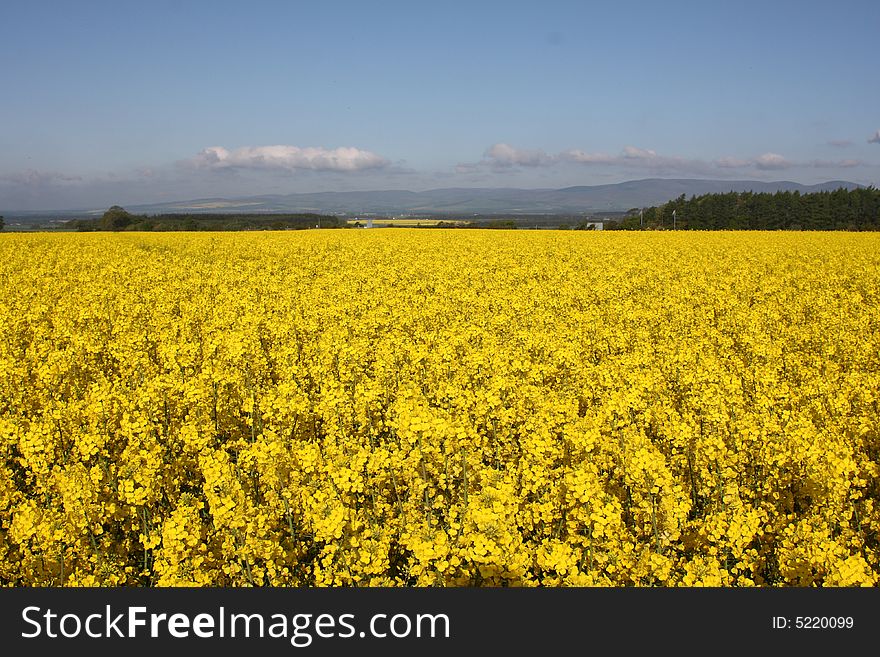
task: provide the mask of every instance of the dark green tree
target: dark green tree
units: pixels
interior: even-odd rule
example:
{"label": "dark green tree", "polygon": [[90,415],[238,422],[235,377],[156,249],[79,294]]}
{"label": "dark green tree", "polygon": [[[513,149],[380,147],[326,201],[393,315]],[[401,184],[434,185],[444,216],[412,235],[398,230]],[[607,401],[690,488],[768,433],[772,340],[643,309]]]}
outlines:
{"label": "dark green tree", "polygon": [[0,216],[0,230],[2,230],[3,229],[5,225],[3,216]]}
{"label": "dark green tree", "polygon": [[[873,187],[848,190],[842,187],[837,190],[802,194],[798,191],[781,191],[773,193],[733,192],[710,194],[686,199],[681,196],[662,205],[644,209],[644,227],[667,229],[672,228],[672,210],[677,212],[677,229],[686,230],[880,230],[880,191]],[[634,220],[638,226],[638,217],[629,214],[618,228],[622,228]]]}
{"label": "dark green tree", "polygon": [[130,213],[120,206],[114,205],[107,210],[102,216],[100,223],[100,229],[105,230],[122,230],[131,224],[134,219]]}

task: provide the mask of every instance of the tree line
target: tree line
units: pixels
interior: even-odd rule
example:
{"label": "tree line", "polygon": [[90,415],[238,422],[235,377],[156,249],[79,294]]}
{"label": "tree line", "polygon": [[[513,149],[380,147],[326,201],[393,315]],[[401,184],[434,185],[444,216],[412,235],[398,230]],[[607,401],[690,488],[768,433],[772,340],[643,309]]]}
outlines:
{"label": "tree line", "polygon": [[64,224],[65,228],[84,232],[93,231],[230,231],[253,230],[282,230],[316,228],[336,228],[344,226],[344,222],[335,216],[310,213],[277,214],[209,213],[192,213],[149,215],[138,215],[130,213],[120,206],[112,206],[100,218],[86,219],[73,219]]}
{"label": "tree line", "polygon": [[842,188],[832,191],[814,192],[803,194],[797,191],[782,191],[773,193],[736,192],[708,194],[686,198],[684,194],[665,204],[642,209],[632,208],[623,220],[610,228],[627,229],[728,230],[845,230],[849,231],[880,230],[880,190],[871,186],[849,190]]}
{"label": "tree line", "polygon": [[[802,194],[797,191],[781,191],[773,193],[737,192],[705,194],[688,198],[684,195],[658,206],[631,209],[620,219],[605,218],[604,228],[614,230],[665,229],[688,230],[826,230],[869,231],[880,230],[880,189],[870,186],[848,190],[842,187],[835,190]],[[340,217],[313,213],[259,214],[229,213],[186,213],[155,215],[135,215],[118,206],[112,206],[100,218],[72,219],[64,224],[64,228],[82,231],[205,231],[280,230],[347,227],[347,222]],[[471,221],[440,223],[436,227],[453,228],[516,228],[535,224],[566,229],[589,229],[593,227],[588,219],[556,216],[552,223],[545,223],[546,217],[496,217],[471,217]],[[0,231],[4,225],[0,216]],[[570,225],[567,220],[579,221]]]}

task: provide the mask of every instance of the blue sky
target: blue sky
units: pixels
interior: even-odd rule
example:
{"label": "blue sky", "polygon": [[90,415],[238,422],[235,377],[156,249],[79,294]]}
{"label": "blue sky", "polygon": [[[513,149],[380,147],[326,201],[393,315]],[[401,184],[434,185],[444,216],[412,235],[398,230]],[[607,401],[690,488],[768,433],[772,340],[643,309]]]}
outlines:
{"label": "blue sky", "polygon": [[880,2],[560,2],[322,2],[54,2],[2,0],[0,20],[0,211],[100,207],[205,197],[334,190],[457,187],[559,187],[656,177],[786,180],[808,183],[839,179],[877,185],[880,178],[880,85],[877,78]]}

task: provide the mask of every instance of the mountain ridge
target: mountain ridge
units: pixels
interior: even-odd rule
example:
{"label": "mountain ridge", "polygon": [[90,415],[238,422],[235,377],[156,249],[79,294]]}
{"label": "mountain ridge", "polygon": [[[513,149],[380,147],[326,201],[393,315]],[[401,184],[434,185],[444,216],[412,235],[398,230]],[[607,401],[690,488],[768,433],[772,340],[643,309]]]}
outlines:
{"label": "mountain ridge", "polygon": [[[584,214],[625,211],[629,209],[659,205],[682,195],[688,197],[711,193],[796,191],[802,194],[841,188],[854,189],[864,186],[848,181],[836,180],[810,185],[787,181],[646,178],[621,182],[596,185],[579,185],[560,188],[466,187],[437,188],[421,191],[401,190],[331,191],[226,197],[209,197],[161,203],[125,204],[129,212],[140,214],[207,213],[297,213],[308,212],[343,215],[378,215],[555,214]],[[68,211],[66,214],[92,215],[102,213],[106,208]],[[65,214],[61,212],[47,213],[28,212],[22,214]]]}
{"label": "mountain ridge", "polygon": [[132,211],[151,214],[176,211],[316,212],[342,214],[430,214],[499,213],[514,214],[585,213],[609,211],[624,211],[631,208],[658,205],[684,194],[689,197],[708,193],[797,191],[803,193],[834,190],[841,187],[852,189],[862,186],[855,183],[838,180],[809,185],[786,181],[774,181],[647,178],[610,184],[528,189],[505,187],[470,188],[462,187],[440,188],[416,192],[409,190],[378,190],[335,192],[330,191],[242,197],[224,199],[202,200],[202,204],[223,204],[222,208],[197,208],[198,201],[187,201],[131,207]]}

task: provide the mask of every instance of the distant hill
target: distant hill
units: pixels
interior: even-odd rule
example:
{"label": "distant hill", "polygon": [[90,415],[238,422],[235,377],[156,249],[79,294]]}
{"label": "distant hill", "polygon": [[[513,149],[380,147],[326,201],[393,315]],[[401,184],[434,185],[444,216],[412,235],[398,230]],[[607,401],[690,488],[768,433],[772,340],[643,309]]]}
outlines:
{"label": "distant hill", "polygon": [[[416,192],[400,190],[301,193],[230,198],[210,198],[158,204],[126,205],[126,209],[135,214],[216,213],[306,213],[337,214],[426,214],[455,215],[480,214],[574,214],[625,211],[631,208],[660,205],[683,194],[688,197],[710,193],[798,191],[802,193],[829,191],[840,188],[855,189],[861,185],[845,181],[831,181],[815,185],[806,185],[785,181],[776,182],[654,178],[602,185],[569,187],[560,189],[474,188],[446,188]],[[41,214],[87,214],[85,210]],[[106,208],[94,209],[92,214],[102,214]]]}
{"label": "distant hill", "polygon": [[366,213],[389,214],[456,214],[479,213],[540,214],[618,211],[661,204],[683,194],[687,196],[736,191],[770,192],[783,191],[798,191],[802,193],[859,188],[857,184],[845,181],[831,181],[815,185],[804,185],[787,181],[770,182],[688,179],[646,179],[613,184],[568,187],[561,189],[471,188],[446,188],[416,192],[400,190],[304,193],[247,197],[232,199],[211,199],[129,207],[132,212],[152,214],[175,212],[310,212],[347,214]]}

